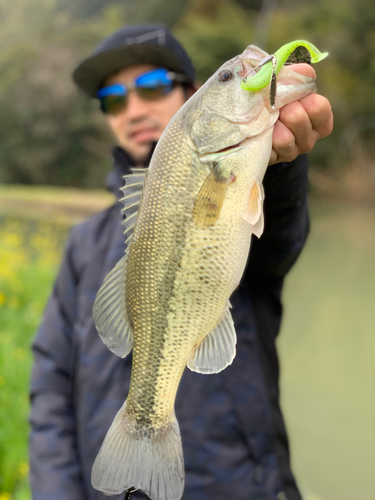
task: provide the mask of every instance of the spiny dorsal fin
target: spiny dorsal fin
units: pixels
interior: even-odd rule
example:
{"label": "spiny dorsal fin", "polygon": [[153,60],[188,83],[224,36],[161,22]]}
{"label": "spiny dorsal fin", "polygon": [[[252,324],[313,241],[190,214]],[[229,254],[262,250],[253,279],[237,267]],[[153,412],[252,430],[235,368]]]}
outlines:
{"label": "spiny dorsal fin", "polygon": [[125,297],[126,290],[125,283],[125,274],[128,255],[126,253],[115,267],[106,277],[97,295],[93,309],[93,314],[97,330],[102,340],[112,352],[119,356],[123,357],[127,355],[132,348],[133,340],[133,333],[127,315]]}
{"label": "spiny dorsal fin", "polygon": [[132,236],[141,201],[144,188],[149,170],[145,168],[132,168],[132,174],[124,175],[125,185],[121,190],[122,190],[124,196],[120,199],[124,205],[122,212],[125,217],[123,224],[125,227],[124,233],[126,236],[125,242],[128,244]]}
{"label": "spiny dorsal fin", "polygon": [[221,371],[231,364],[236,354],[236,343],[237,339],[234,325],[230,310],[230,303],[228,302],[224,315],[218,325],[204,339],[197,347],[193,355],[189,360],[187,365],[190,370],[205,374],[217,373]]}

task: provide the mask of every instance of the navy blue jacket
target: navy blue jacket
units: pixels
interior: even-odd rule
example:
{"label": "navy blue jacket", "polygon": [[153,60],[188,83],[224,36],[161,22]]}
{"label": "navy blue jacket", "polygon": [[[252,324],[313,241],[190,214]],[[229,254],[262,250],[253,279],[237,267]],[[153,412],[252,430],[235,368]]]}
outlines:
{"label": "navy blue jacket", "polygon": [[[232,296],[233,316],[238,337],[237,354],[232,365],[216,375],[204,375],[185,370],[177,395],[176,412],[181,431],[186,471],[186,485],[183,500],[302,500],[290,469],[288,443],[280,408],[278,383],[279,369],[275,341],[280,325],[282,308],[280,298],[284,277],[298,257],[305,242],[309,228],[306,198],[307,186],[307,157],[301,156],[291,163],[282,163],[268,168],[264,181],[265,191],[265,231],[260,239],[254,238],[248,265],[240,285]],[[92,316],[92,307],[98,290],[105,276],[123,255],[125,249],[120,202],[73,228],[67,244],[61,268],[46,309],[43,322],[33,344],[34,362],[31,384],[30,480],[34,500],[95,500],[108,498],[93,489],[90,480],[92,464],[115,415],[128,394],[131,366],[131,354],[124,359],[119,358],[108,350],[97,334]],[[109,188],[117,194],[123,182],[122,176],[129,172],[129,159],[121,148],[114,148],[115,166],[109,177]],[[131,499],[147,498],[143,493],[135,493]]]}

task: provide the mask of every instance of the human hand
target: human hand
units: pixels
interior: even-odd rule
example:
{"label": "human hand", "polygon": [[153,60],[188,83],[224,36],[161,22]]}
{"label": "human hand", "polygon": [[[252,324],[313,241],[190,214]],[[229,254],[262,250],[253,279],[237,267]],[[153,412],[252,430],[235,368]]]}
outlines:
{"label": "human hand", "polygon": [[[329,101],[324,97],[318,94],[312,94],[292,103],[286,105],[281,108],[279,118],[275,125],[273,135],[273,145],[269,165],[281,162],[289,162],[295,159],[299,154],[309,152],[314,146],[316,141],[327,136],[331,133],[333,126],[333,115]],[[312,78],[316,77],[314,69],[309,64],[296,64],[288,66],[294,71]]]}

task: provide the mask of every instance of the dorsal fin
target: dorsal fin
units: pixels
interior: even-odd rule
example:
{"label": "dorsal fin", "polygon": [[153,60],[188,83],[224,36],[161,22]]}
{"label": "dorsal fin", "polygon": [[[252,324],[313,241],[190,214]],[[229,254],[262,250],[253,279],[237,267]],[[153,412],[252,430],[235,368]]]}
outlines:
{"label": "dorsal fin", "polygon": [[[98,293],[94,304],[93,313],[97,330],[102,340],[110,350],[119,356],[124,357],[130,352],[133,342],[133,332],[127,315],[126,306],[126,286],[125,277],[128,254],[125,250],[125,254],[115,267],[106,277]],[[121,200],[124,204],[123,213],[126,217],[124,222],[127,248],[132,237],[137,216],[148,171],[145,169],[133,168],[131,174],[124,176],[125,181],[125,185],[122,189],[124,196]]]}
{"label": "dorsal fin", "polygon": [[112,352],[121,357],[125,357],[129,353],[132,348],[133,342],[133,332],[128,317],[126,309],[126,288],[125,279],[126,267],[128,255],[126,253],[120,260],[115,267],[106,277],[97,295],[93,309],[93,314],[97,330],[102,340]]}
{"label": "dorsal fin", "polygon": [[125,228],[124,234],[126,235],[125,243],[129,243],[132,236],[141,201],[144,188],[149,170],[145,168],[132,168],[132,173],[124,176],[125,186],[121,189],[124,195],[120,200],[124,205],[122,212],[125,217],[123,224]]}

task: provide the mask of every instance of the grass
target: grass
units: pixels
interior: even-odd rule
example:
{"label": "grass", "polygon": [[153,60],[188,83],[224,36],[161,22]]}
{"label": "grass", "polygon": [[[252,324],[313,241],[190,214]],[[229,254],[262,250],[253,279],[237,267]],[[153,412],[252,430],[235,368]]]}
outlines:
{"label": "grass", "polygon": [[[285,314],[280,337],[278,342],[282,367],[282,400],[291,439],[293,466],[305,494],[305,500],[373,500],[375,487],[373,470],[375,444],[373,428],[375,420],[374,396],[375,392],[375,337],[373,333],[375,316],[373,304],[375,267],[375,211],[358,207],[314,202],[312,206],[313,221],[311,234],[305,250],[287,280],[284,295]],[[4,191],[15,207],[22,196],[27,202],[27,210],[20,216],[10,215],[9,204],[4,204],[0,221],[0,500],[31,500],[27,479],[28,391],[31,362],[30,346],[37,328],[59,264],[64,239],[71,223],[111,202],[106,194],[75,191],[76,201],[71,190],[16,187],[12,197],[10,188]],[[48,222],[37,213],[53,215],[53,222]],[[48,207],[52,205],[59,207],[57,213]]]}
{"label": "grass", "polygon": [[0,231],[2,236],[0,240],[0,500],[16,499],[22,500],[30,498],[27,477],[28,472],[27,443],[28,428],[27,417],[29,412],[28,389],[32,359],[30,350],[31,342],[41,317],[60,259],[63,242],[67,234],[67,226],[43,221],[35,223],[11,217],[0,219]]}
{"label": "grass", "polygon": [[48,220],[52,219],[62,224],[72,224],[80,221],[108,206],[113,202],[114,196],[106,190],[86,190],[74,188],[65,188],[50,186],[4,185],[0,184],[0,216],[18,216],[16,217],[38,220]]}
{"label": "grass", "polygon": [[27,420],[29,412],[28,390],[32,359],[30,346],[37,329],[60,262],[63,246],[70,226],[113,203],[113,196],[104,190],[96,191],[50,187],[37,187],[0,185],[0,399],[0,500],[29,500],[27,438],[29,430]]}

